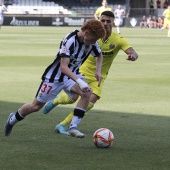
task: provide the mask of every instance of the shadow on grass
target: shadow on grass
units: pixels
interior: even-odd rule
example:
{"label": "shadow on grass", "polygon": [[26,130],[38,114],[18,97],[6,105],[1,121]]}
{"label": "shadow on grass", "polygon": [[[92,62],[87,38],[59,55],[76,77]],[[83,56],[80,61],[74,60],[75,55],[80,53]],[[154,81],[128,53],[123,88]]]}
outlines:
{"label": "shadow on grass", "polygon": [[[114,168],[119,169],[149,169],[168,169],[170,162],[170,118],[162,116],[155,116],[147,114],[136,114],[98,110],[94,109],[89,112],[88,116],[85,116],[78,128],[87,135],[85,139],[82,140],[61,135],[54,132],[55,125],[63,119],[73,109],[66,106],[59,106],[48,114],[45,115],[40,111],[29,116],[24,120],[16,124],[10,137],[5,137],[2,130],[0,132],[1,146],[0,162],[2,169],[60,169],[86,169],[90,170],[95,168],[102,169]],[[98,149],[93,145],[92,136],[95,131],[102,127],[109,128],[113,133],[115,137],[115,141],[112,147],[108,149]],[[19,103],[10,103],[1,101],[0,104],[1,111],[0,128],[2,129],[8,116],[11,111],[15,111],[23,104]],[[7,163],[7,159],[10,159],[10,164]],[[18,164],[18,160],[21,162]]]}

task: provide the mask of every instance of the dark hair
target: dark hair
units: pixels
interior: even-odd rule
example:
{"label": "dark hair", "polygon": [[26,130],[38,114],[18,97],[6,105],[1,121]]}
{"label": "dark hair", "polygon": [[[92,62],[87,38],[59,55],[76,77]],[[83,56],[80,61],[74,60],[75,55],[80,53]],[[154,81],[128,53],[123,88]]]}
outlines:
{"label": "dark hair", "polygon": [[114,18],[114,16],[113,12],[109,11],[105,11],[101,13],[101,16],[104,15]]}

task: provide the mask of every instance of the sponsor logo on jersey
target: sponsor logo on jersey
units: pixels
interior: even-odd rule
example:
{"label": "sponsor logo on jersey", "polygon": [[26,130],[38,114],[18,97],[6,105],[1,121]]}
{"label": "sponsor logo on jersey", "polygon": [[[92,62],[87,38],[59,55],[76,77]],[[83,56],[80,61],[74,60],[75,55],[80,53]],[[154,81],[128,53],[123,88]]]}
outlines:
{"label": "sponsor logo on jersey", "polygon": [[42,97],[44,95],[41,93],[39,93],[39,97]]}
{"label": "sponsor logo on jersey", "polygon": [[109,49],[114,49],[115,47],[115,45],[111,43],[109,47],[111,48]]}
{"label": "sponsor logo on jersey", "polygon": [[114,53],[113,51],[108,51],[110,52],[102,52],[102,55],[105,57],[115,54]]}
{"label": "sponsor logo on jersey", "polygon": [[87,53],[89,48],[89,46],[85,46],[84,53]]}

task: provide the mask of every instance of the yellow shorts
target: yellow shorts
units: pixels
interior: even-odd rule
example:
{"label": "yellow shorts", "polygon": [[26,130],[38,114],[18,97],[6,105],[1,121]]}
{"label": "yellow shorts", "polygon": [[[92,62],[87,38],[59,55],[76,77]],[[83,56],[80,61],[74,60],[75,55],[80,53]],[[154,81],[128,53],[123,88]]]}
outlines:
{"label": "yellow shorts", "polygon": [[86,74],[85,78],[87,82],[90,86],[92,89],[94,94],[100,97],[101,97],[101,93],[104,82],[104,79],[102,79],[102,81],[99,87],[98,86],[98,82],[96,78],[91,76],[87,76]]}

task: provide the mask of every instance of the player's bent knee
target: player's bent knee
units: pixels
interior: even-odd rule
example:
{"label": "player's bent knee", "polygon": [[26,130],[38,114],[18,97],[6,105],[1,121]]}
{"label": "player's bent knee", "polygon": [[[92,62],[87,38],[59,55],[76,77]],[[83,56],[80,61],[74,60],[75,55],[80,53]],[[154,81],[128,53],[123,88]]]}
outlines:
{"label": "player's bent knee", "polygon": [[92,93],[92,89],[91,91],[84,93],[82,93],[81,97],[86,98],[90,98],[90,97]]}

